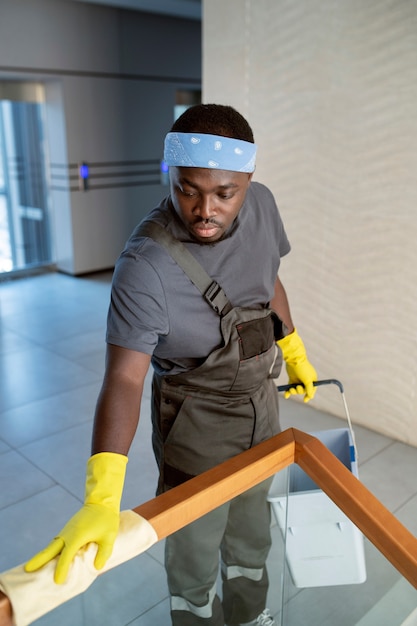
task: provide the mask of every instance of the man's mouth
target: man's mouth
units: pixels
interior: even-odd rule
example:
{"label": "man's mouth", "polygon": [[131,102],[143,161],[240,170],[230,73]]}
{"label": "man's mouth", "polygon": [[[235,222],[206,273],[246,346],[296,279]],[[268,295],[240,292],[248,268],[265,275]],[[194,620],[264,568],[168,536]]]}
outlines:
{"label": "man's mouth", "polygon": [[217,235],[221,228],[217,223],[211,222],[206,222],[200,221],[193,224],[191,228],[193,233],[198,237],[206,239],[211,238]]}

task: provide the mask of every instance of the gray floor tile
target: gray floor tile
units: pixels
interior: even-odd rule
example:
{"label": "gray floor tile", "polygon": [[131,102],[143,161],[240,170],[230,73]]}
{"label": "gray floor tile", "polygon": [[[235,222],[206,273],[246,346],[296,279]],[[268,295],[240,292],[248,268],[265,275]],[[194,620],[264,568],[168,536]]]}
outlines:
{"label": "gray floor tile", "polygon": [[79,358],[77,361],[79,365],[88,370],[90,370],[98,374],[102,380],[105,368],[105,345],[100,349],[92,351]]}
{"label": "gray floor tile", "polygon": [[417,494],[416,468],[417,464],[417,449],[399,442],[394,442],[361,466],[360,476],[361,480],[367,487],[390,511],[394,512],[403,505],[412,497]]}
{"label": "gray floor tile", "polygon": [[77,334],[77,339],[75,342],[73,337],[59,340],[48,346],[50,350],[70,360],[80,362],[84,359],[97,352],[99,352],[104,360],[105,350],[105,327],[103,324],[103,327],[89,332],[85,332]]}
{"label": "gray floor tile", "polygon": [[2,454],[10,450],[10,446],[2,439],[0,437],[0,454]]}
{"label": "gray floor tile", "polygon": [[162,565],[164,564],[164,559],[165,541],[163,540],[155,544],[148,550],[148,554]]}
{"label": "gray floor tile", "polygon": [[0,363],[0,374],[2,389],[2,393],[0,397],[0,412],[14,408],[97,381],[101,377],[94,372],[40,347],[35,347],[30,350],[13,352],[8,355],[7,362],[3,359]]}
{"label": "gray floor tile", "polygon": [[15,352],[27,350],[33,347],[33,342],[22,337],[19,333],[6,329],[3,324],[0,328],[0,355],[6,355]]}
{"label": "gray floor tile", "polygon": [[85,423],[39,440],[21,447],[20,450],[23,455],[63,487],[74,496],[82,500],[84,496],[85,477],[86,463],[90,455],[91,439],[91,423]]}
{"label": "gray floor tile", "polygon": [[295,428],[307,432],[311,432],[317,430],[324,430],[339,427],[346,427],[346,421],[328,414],[319,411],[314,408],[314,400],[306,404],[299,401],[290,399],[285,400],[282,394],[280,394],[280,415],[281,427],[283,430],[287,428]]}
{"label": "gray floor tile", "polygon": [[20,500],[27,498],[52,486],[54,482],[51,478],[25,459],[21,454],[13,450],[2,454],[0,462],[0,510]]}
{"label": "gray floor tile", "polygon": [[26,281],[19,281],[19,294],[16,293],[15,285],[2,286],[2,316],[4,327],[19,334],[21,337],[32,340],[40,345],[46,345],[85,332],[93,331],[105,327],[110,288],[109,284],[92,280],[84,280],[66,276],[52,275],[33,277],[31,285]]}
{"label": "gray floor tile", "polygon": [[139,617],[132,622],[129,626],[171,626],[170,613],[170,604],[168,598],[150,609],[144,613]]}
{"label": "gray floor tile", "polygon": [[17,447],[67,429],[85,422],[92,422],[96,401],[101,385],[101,380],[88,385],[77,387],[69,391],[44,398],[4,412],[0,414],[0,425],[2,438],[13,447]]}
{"label": "gray floor tile", "polygon": [[354,430],[358,451],[358,456],[359,466],[371,458],[382,451],[391,444],[392,440],[385,436],[358,425],[354,425]]}
{"label": "gray floor tile", "polygon": [[33,622],[31,626],[96,626],[85,621],[82,602],[82,596],[77,596],[59,607],[43,616],[34,622]]}
{"label": "gray floor tile", "polygon": [[103,315],[90,310],[90,305],[86,308],[81,301],[67,303],[63,300],[55,303],[49,302],[49,307],[40,309],[38,316],[32,311],[15,312],[12,316],[4,318],[4,325],[10,331],[17,333],[23,338],[44,346],[48,346],[65,338],[74,337],[80,333],[92,331],[98,327],[102,329],[104,322]]}
{"label": "gray floor tile", "polygon": [[406,618],[414,611],[417,605],[417,591],[408,583],[404,580],[399,580],[366,614],[363,618],[358,621],[356,626],[378,626],[384,624],[388,626],[401,626]]}
{"label": "gray floor tile", "polygon": [[84,612],[84,625],[100,624],[100,626],[114,626],[118,624],[122,625],[130,623],[141,614],[147,611],[168,597],[168,592],[163,567],[145,553],[125,563],[119,567],[99,577],[83,596],[82,600]]}

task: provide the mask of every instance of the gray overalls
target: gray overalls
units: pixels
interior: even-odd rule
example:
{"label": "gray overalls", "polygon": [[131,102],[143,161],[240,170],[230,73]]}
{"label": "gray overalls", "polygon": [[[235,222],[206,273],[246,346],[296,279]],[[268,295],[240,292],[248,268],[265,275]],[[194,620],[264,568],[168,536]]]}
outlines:
{"label": "gray overalls", "polygon": [[[279,375],[282,359],[275,340],[282,337],[282,325],[270,309],[233,308],[219,286],[211,280],[185,247],[166,233],[148,226],[144,232],[164,245],[182,268],[203,293],[207,301],[220,314],[223,345],[211,353],[202,365],[190,371],[170,376],[154,375],[152,399],[153,445],[160,471],[159,492],[172,488],[280,432],[278,395],[274,379]],[[266,481],[166,539],[166,565],[171,596],[171,613],[173,626],[219,626],[243,623],[254,619],[265,607],[268,581],[265,563],[270,547],[270,514],[266,496],[271,481]],[[219,564],[219,547],[222,558],[223,602],[216,595],[216,586]]]}

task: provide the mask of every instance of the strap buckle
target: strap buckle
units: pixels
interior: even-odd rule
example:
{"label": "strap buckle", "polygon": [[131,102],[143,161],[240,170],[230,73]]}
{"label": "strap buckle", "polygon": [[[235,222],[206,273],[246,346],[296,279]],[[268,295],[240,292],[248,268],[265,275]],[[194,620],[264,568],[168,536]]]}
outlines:
{"label": "strap buckle", "polygon": [[213,309],[220,315],[225,315],[232,307],[229,302],[224,291],[216,281],[213,281],[209,286],[205,292],[204,297]]}

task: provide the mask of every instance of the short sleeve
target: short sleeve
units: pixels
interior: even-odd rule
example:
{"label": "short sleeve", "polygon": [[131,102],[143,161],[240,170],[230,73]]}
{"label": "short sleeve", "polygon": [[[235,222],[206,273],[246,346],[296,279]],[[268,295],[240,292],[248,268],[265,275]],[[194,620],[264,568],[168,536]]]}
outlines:
{"label": "short sleeve", "polygon": [[111,300],[108,313],[106,339],[108,343],[116,345],[152,355],[161,335],[166,335],[168,331],[168,320],[166,303],[162,285],[157,273],[150,263],[140,252],[124,251],[117,261],[113,278],[111,294]]}

